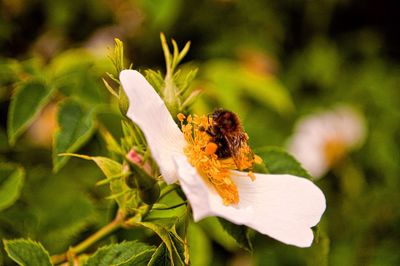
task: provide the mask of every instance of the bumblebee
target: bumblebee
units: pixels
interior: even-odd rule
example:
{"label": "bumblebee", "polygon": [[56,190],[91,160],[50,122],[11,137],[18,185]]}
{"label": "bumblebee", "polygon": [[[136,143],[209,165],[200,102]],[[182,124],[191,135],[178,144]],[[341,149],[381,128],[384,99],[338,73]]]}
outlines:
{"label": "bumblebee", "polygon": [[222,109],[218,109],[209,115],[209,128],[204,129],[211,138],[211,142],[216,144],[217,148],[215,152],[219,159],[223,159],[232,158],[236,166],[240,170],[250,168],[254,158],[254,154],[248,144],[248,136],[245,132],[237,115],[230,111]]}

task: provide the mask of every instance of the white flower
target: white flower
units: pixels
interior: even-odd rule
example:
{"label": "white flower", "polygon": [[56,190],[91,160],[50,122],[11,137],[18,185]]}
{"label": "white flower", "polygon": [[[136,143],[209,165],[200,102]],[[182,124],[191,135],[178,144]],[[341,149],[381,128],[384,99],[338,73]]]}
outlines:
{"label": "white flower", "polygon": [[279,175],[255,174],[255,181],[251,180],[246,172],[234,171],[228,171],[230,179],[237,188],[239,199],[237,204],[226,205],[213,186],[206,182],[197,169],[191,165],[184,151],[188,144],[182,132],[176,124],[161,98],[139,72],[132,70],[125,70],[120,73],[120,81],[129,99],[130,105],[126,115],[131,119],[142,129],[152,153],[153,157],[159,165],[162,176],[168,184],[178,181],[192,206],[194,221],[210,216],[218,216],[237,224],[242,224],[285,243],[301,247],[307,247],[312,244],[313,234],[311,228],[318,223],[325,209],[325,198],[320,189],[307,179],[289,175]]}
{"label": "white flower", "polygon": [[300,120],[295,127],[295,132],[288,142],[288,149],[302,164],[310,173],[316,179],[322,177],[327,171],[344,157],[348,151],[352,150],[360,146],[363,142],[365,138],[365,124],[363,119],[359,114],[349,107],[340,106],[330,111],[324,112],[307,116]]}

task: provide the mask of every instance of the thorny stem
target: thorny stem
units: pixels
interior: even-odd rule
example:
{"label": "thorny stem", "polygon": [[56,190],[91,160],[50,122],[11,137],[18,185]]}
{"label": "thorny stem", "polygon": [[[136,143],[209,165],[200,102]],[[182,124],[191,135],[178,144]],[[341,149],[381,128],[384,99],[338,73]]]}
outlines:
{"label": "thorny stem", "polygon": [[114,220],[108,224],[103,227],[92,235],[77,245],[71,248],[66,252],[62,254],[54,255],[51,258],[52,263],[56,265],[66,261],[78,254],[83,252],[92,245],[107,235],[120,228],[124,225],[125,220],[125,216],[122,212],[118,212]]}

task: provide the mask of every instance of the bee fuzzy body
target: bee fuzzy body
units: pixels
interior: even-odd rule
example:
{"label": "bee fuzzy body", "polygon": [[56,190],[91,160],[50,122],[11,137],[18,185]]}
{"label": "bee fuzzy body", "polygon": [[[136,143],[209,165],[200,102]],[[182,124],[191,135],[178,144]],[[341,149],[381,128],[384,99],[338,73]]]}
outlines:
{"label": "bee fuzzy body", "polygon": [[250,154],[245,155],[252,157],[253,155],[251,150],[248,145],[248,137],[243,128],[240,121],[238,116],[234,113],[230,111],[222,109],[218,109],[209,115],[210,121],[211,119],[210,126],[206,131],[211,137],[211,141],[215,143],[218,147],[215,153],[220,159],[233,158],[236,163],[238,168],[241,169],[242,168],[239,162],[239,157],[242,156],[242,151],[245,150]]}

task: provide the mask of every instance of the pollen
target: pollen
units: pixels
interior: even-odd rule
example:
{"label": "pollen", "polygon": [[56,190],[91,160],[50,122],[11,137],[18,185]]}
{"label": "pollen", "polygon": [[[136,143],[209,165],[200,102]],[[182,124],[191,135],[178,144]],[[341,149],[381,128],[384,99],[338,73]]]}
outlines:
{"label": "pollen", "polygon": [[216,154],[214,153],[216,152],[218,148],[217,144],[214,143],[214,142],[211,142],[207,143],[207,144],[205,148],[205,153],[208,155]]}
{"label": "pollen", "polygon": [[178,120],[182,122],[185,118],[186,118],[184,114],[180,113],[177,115]]}
{"label": "pollen", "polygon": [[[207,129],[212,125],[212,118],[205,116],[206,115],[200,116],[195,115],[186,117],[182,114],[178,114],[178,118],[181,123],[181,128],[187,143],[184,152],[188,159],[190,164],[194,166],[207,184],[215,189],[222,199],[222,202],[226,205],[233,205],[239,203],[239,195],[237,187],[231,178],[231,170],[234,170],[238,169],[237,164],[232,158],[219,159],[216,153],[218,145],[212,141],[212,137],[207,133]],[[241,165],[246,165],[249,169],[254,162],[255,158],[248,158],[248,156],[241,156]],[[248,175],[253,181],[255,178],[255,174],[249,171]]]}
{"label": "pollen", "polygon": [[250,172],[249,170],[248,175],[251,179],[253,182],[256,178],[256,176],[255,175],[251,170]]}

